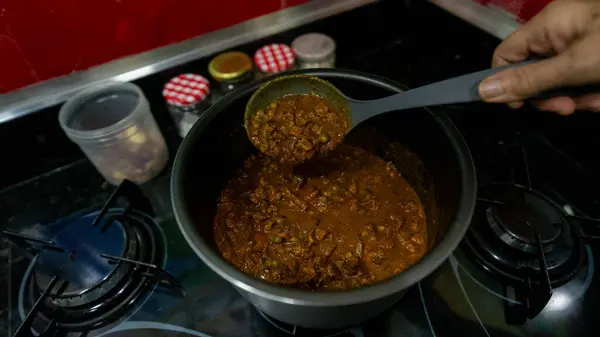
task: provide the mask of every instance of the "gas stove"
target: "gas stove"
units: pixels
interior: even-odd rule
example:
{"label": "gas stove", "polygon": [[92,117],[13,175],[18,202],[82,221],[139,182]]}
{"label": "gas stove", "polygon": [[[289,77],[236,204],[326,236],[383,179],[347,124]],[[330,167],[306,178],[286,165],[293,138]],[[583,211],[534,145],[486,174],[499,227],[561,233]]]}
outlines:
{"label": "gas stove", "polygon": [[[573,204],[548,187],[548,179],[538,184],[532,173],[541,165],[528,156],[529,151],[542,151],[543,142],[534,141],[537,135],[502,132],[499,138],[490,137],[493,132],[473,129],[460,124],[460,117],[457,122],[472,150],[478,173],[478,201],[472,223],[460,246],[438,270],[415,286],[396,306],[373,320],[341,330],[315,331],[277,321],[252,307],[232,287],[203,264],[186,244],[170,212],[169,177],[165,176],[141,188],[127,180],[117,187],[103,204],[76,212],[53,223],[36,225],[20,231],[2,230],[2,256],[6,258],[9,277],[4,331],[10,336],[201,336],[205,337],[254,336],[394,336],[402,334],[417,336],[454,336],[457,330],[468,336],[588,335],[593,317],[586,308],[594,306],[600,283],[595,271],[595,258],[598,220],[587,216]],[[496,166],[497,159],[504,161],[504,169]]]}
{"label": "gas stove", "polygon": [[[0,336],[190,336],[213,337],[335,336],[371,337],[408,336],[594,336],[595,312],[600,304],[600,276],[595,268],[600,252],[600,199],[597,195],[600,181],[593,173],[598,164],[592,151],[584,151],[582,146],[596,147],[589,135],[600,126],[600,116],[580,112],[567,119],[525,108],[515,112],[501,106],[472,104],[437,108],[450,117],[465,138],[475,162],[478,184],[478,201],[471,226],[458,248],[441,267],[416,285],[392,309],[365,323],[335,331],[313,331],[274,320],[254,308],[230,285],[200,261],[184,240],[172,215],[168,173],[140,187],[127,182],[114,189],[106,184],[85,159],[0,191]],[[497,41],[422,1],[409,6],[395,1],[379,3],[269,38],[267,43],[290,40],[302,33],[319,30],[333,37],[338,44],[338,66],[382,75],[412,87],[486,67]],[[152,103],[154,113],[169,118],[159,99],[163,83],[175,73],[196,72],[206,68],[207,59],[138,81]],[[367,22],[371,27],[369,39],[360,40],[361,26],[355,22]],[[440,30],[418,29],[425,22],[437,22],[448,29]],[[264,44],[265,40],[239,49],[249,52]],[[168,141],[177,136],[173,128],[165,134]],[[65,135],[59,132],[45,137],[57,140]],[[178,142],[170,141],[173,154]]]}

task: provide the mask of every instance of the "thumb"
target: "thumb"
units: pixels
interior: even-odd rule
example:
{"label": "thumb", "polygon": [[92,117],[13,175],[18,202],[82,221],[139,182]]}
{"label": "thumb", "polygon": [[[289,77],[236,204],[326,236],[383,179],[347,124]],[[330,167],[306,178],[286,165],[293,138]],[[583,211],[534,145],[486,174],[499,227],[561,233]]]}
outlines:
{"label": "thumb", "polygon": [[479,90],[480,95],[484,101],[498,103],[506,103],[525,100],[543,91],[553,88],[563,86],[565,81],[569,63],[564,55],[560,55],[523,66],[518,66],[502,71],[487,78],[479,84]]}

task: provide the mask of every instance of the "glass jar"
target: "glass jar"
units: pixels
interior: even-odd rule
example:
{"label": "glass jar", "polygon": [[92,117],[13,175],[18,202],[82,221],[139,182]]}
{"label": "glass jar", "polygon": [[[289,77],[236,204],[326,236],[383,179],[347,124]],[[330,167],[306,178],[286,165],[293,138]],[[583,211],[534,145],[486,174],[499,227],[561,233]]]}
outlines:
{"label": "glass jar", "polygon": [[167,146],[151,112],[149,104],[141,89],[132,83],[113,83],[102,87],[82,91],[65,103],[59,111],[59,123],[69,138],[78,145],[97,169],[110,184],[117,185],[127,179],[139,184],[147,181],[158,175],[165,167],[169,158]]}
{"label": "glass jar", "polygon": [[255,52],[253,59],[258,70],[257,74],[257,78],[261,78],[270,75],[295,69],[295,55],[293,49],[284,44],[271,44],[262,47]]}
{"label": "glass jar", "polygon": [[183,139],[191,127],[199,117],[208,107],[210,103],[210,96],[211,94],[209,81],[204,77],[200,75],[187,73],[179,75],[169,80],[165,85],[162,93],[167,105],[168,110],[178,130],[179,134]]}
{"label": "glass jar", "polygon": [[235,51],[220,54],[211,60],[208,66],[208,70],[210,74],[220,85],[220,89],[219,96],[222,96],[242,85],[249,83],[254,79],[253,72],[253,64],[251,59],[246,53]]}
{"label": "glass jar", "polygon": [[317,33],[309,33],[297,37],[292,43],[292,48],[295,52],[298,64],[300,69],[313,68],[335,68],[335,52],[336,44],[334,40],[325,34]]}

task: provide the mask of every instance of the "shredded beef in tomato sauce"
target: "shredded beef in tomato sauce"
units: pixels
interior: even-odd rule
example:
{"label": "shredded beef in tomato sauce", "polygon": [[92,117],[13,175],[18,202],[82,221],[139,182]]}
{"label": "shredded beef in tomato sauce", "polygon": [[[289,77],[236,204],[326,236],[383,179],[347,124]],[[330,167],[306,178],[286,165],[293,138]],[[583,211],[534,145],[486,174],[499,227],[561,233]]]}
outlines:
{"label": "shredded beef in tomato sauce", "polygon": [[220,252],[225,259],[244,272],[269,282],[305,289],[346,289],[360,287],[386,279],[403,271],[421,259],[426,250],[426,219],[422,205],[414,190],[391,164],[362,149],[342,145],[328,156],[296,168],[284,165],[262,154],[251,156],[222,192],[218,205],[214,226],[215,239]]}
{"label": "shredded beef in tomato sauce", "polygon": [[251,116],[247,127],[250,140],[261,152],[275,158],[284,163],[302,163],[316,155],[324,155],[336,148],[341,142],[349,126],[348,115],[337,107],[330,105],[326,99],[315,95],[292,94],[283,97],[270,103],[265,109],[259,110]]}

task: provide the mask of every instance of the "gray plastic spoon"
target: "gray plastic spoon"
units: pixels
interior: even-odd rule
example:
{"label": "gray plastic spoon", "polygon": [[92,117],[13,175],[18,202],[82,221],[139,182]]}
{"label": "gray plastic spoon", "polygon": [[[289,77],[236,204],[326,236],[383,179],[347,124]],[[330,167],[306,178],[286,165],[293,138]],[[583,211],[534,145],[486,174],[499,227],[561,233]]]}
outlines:
{"label": "gray plastic spoon", "polygon": [[[278,77],[266,83],[258,89],[248,102],[245,113],[245,125],[253,112],[263,108],[271,102],[286,95],[293,94],[315,94],[326,98],[330,104],[344,108],[341,110],[349,112],[351,120],[351,129],[367,119],[385,112],[403,110],[412,108],[481,101],[478,89],[479,83],[489,76],[509,68],[523,66],[540,60],[533,60],[506,66],[488,69],[444,80],[379,99],[366,101],[355,100],[346,96],[330,83],[317,77],[302,75],[291,75]],[[563,96],[579,96],[590,93],[600,93],[600,86],[596,85],[566,88],[547,91],[534,98],[538,99]]]}

